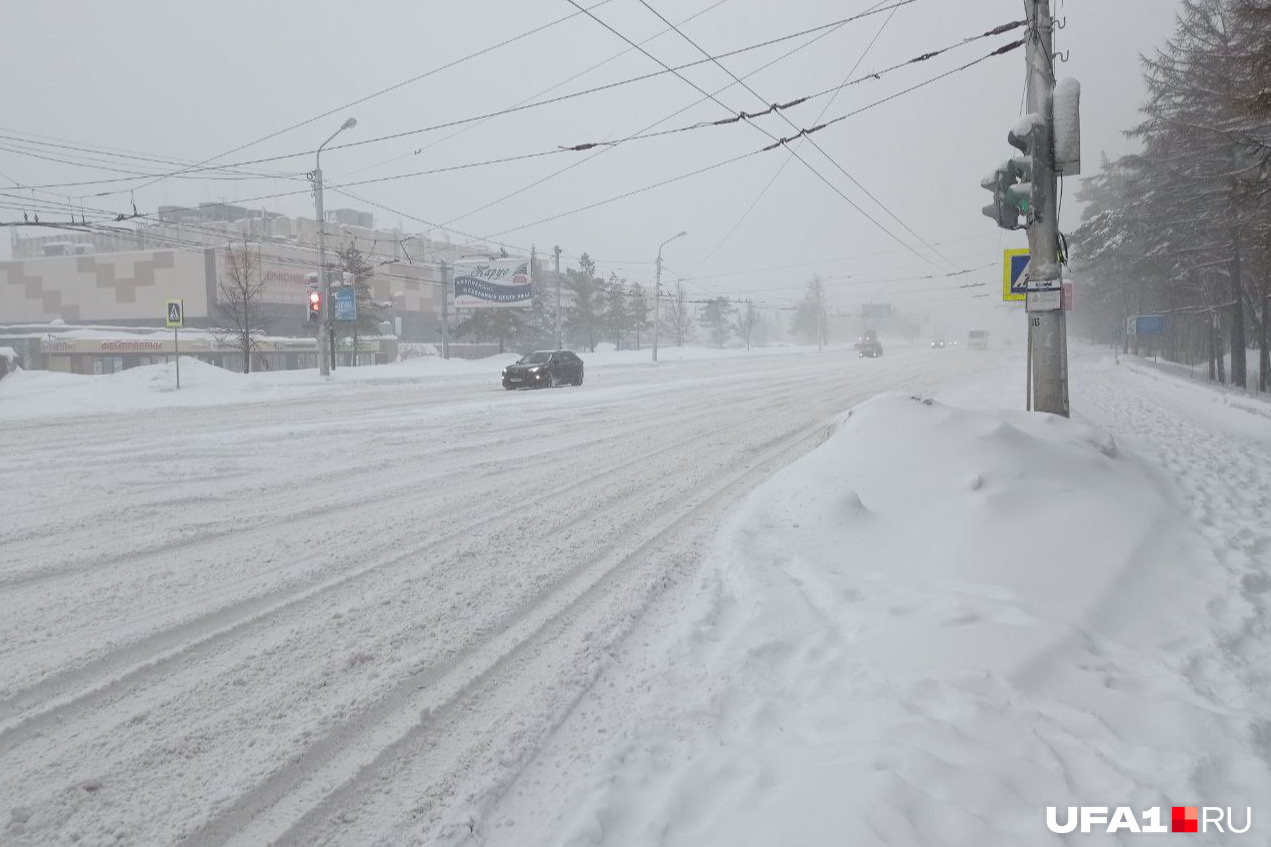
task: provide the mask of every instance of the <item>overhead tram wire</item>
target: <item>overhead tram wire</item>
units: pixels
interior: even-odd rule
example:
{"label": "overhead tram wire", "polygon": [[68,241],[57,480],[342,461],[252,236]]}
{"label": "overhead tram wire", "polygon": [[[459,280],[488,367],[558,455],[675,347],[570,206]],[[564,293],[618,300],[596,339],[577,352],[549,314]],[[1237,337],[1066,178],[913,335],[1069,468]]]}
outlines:
{"label": "overhead tram wire", "polygon": [[[489,165],[518,161],[578,151],[593,145],[577,145],[573,147],[559,147],[539,152],[443,167],[407,173],[341,183],[345,187],[353,187],[413,177],[454,171]],[[858,108],[844,116],[840,116],[826,123],[825,126],[862,113],[905,94],[923,87],[959,71],[964,70],[998,53],[996,51],[972,62],[914,85],[902,91]],[[660,133],[650,134],[639,133],[611,142],[603,142],[607,146],[615,146],[633,140],[639,140],[666,134],[685,132],[712,128],[729,122],[698,123]],[[860,82],[878,78],[898,68],[911,64],[913,59],[886,69],[851,81],[841,86],[826,91],[835,91]],[[436,226],[442,229],[448,229],[453,221],[458,220],[468,215],[464,215]],[[924,55],[937,55],[950,47]],[[808,132],[820,130],[820,126]],[[966,43],[966,39],[958,44]]]}
{"label": "overhead tram wire", "polygon": [[[45,139],[40,136],[19,131],[0,129],[0,141],[20,144],[41,149],[50,148],[84,154],[87,161],[102,162],[112,162],[118,164],[121,159],[170,166],[182,166],[190,163],[168,157],[124,151],[118,151],[87,144],[73,144],[61,139]],[[297,174],[277,172],[250,172],[237,170],[231,164],[217,170],[225,173],[248,178],[271,179],[295,176]]]}
{"label": "overhead tram wire", "polygon": [[[878,8],[878,4],[864,12],[824,25],[763,43],[758,46],[765,46],[813,32],[820,32],[815,37],[768,62],[747,74],[746,77],[760,72],[808,47],[849,23],[863,19],[873,14],[896,9],[910,4],[918,0],[901,0],[886,7]],[[447,221],[442,226],[443,230],[454,223],[538,186],[592,160],[622,142],[619,140],[611,143],[582,160],[567,166],[486,204]],[[710,99],[710,94],[692,103],[679,109],[638,131],[635,137]],[[658,186],[654,185],[634,191],[606,201],[559,215],[554,217],[562,217],[636,194]],[[680,65],[678,69],[704,64],[708,59]],[[660,75],[670,71],[662,71],[651,74],[647,74],[633,79],[642,79]],[[714,92],[717,94],[732,87],[735,83],[731,83]],[[488,238],[493,238],[516,229],[493,234]],[[681,176],[674,181],[696,175],[695,173]],[[745,50],[732,51],[732,56]],[[640,49],[639,45],[632,45],[631,49]],[[546,222],[541,220],[535,223]]]}
{"label": "overhead tram wire", "polygon": [[[728,118],[711,121],[701,121],[670,129],[653,132],[643,131],[618,139],[580,143],[561,147],[565,151],[579,152],[599,147],[616,146],[631,141],[658,138],[676,134],[727,126],[796,107],[827,94],[836,94],[847,88],[869,81],[876,81],[893,72],[919,62],[925,61],[961,46],[1019,26],[1017,24],[1008,24],[989,32],[967,38],[933,51],[929,51],[881,70],[872,72],[821,91],[797,97],[787,102],[770,104],[764,111],[752,113],[740,112]],[[975,61],[954,69],[958,71],[1022,45],[1022,40],[998,49]],[[851,116],[928,84],[932,79],[850,113]],[[800,135],[809,134],[825,127],[819,124],[808,130],[800,131]],[[681,113],[707,100],[703,98],[676,112]],[[738,83],[731,83],[714,92],[718,94]],[[768,66],[764,66],[743,76],[743,80]],[[791,141],[801,136],[796,135],[782,141]],[[841,117],[826,123],[827,126],[842,119]]]}
{"label": "overhead tram wire", "polygon": [[[694,268],[694,274],[717,253],[749,216],[776,182],[792,160],[793,156],[787,155],[773,175],[726,233]],[[859,68],[894,17],[898,10],[893,8],[855,63],[842,80],[842,85],[846,85]],[[842,89],[841,87],[822,108],[813,122],[818,123],[832,106]],[[874,9],[882,3],[876,3]]]}
{"label": "overhead tram wire", "polygon": [[[414,129],[328,146],[325,151],[346,149],[449,128],[553,104],[651,79],[676,71],[707,64],[710,59],[700,59],[665,70],[656,71],[549,99],[526,104],[521,106],[444,122]],[[897,0],[891,5],[725,52],[715,58],[729,58],[807,35],[834,29],[869,16],[914,3],[919,0]],[[220,155],[172,173],[189,173],[221,170],[311,156],[316,150],[306,150],[257,158],[222,165],[206,166]],[[57,184],[47,184],[27,186],[36,189],[114,182],[137,181],[133,178]],[[126,194],[139,188],[121,189],[113,194]],[[252,142],[236,149],[243,149],[257,142]]]}
{"label": "overhead tram wire", "polygon": [[[80,161],[43,154],[19,147],[0,145],[0,151],[70,166],[129,175],[120,179],[140,179],[151,175],[153,173],[116,167],[98,160]],[[291,179],[295,177],[271,176],[239,176],[224,174],[225,175],[181,176],[175,178],[188,179],[199,179],[221,181],[237,181],[267,179]]]}
{"label": "overhead tram wire", "polygon": [[[474,215],[539,186],[591,161],[627,140],[645,137],[645,133],[710,99],[708,95],[673,112],[639,130],[629,138],[592,145],[600,148],[584,159],[569,165],[476,208],[450,219],[447,223],[453,223]],[[763,46],[814,32],[820,32],[815,37],[797,46],[746,74],[743,79],[754,75],[794,55],[837,31],[848,24],[888,9],[894,10],[918,0],[905,0],[882,9],[873,8],[862,13],[845,18],[822,27],[818,27],[787,37],[764,43]],[[678,66],[676,70],[706,64],[708,60],[701,60]],[[721,94],[737,83],[731,83],[715,90],[714,95]],[[634,79],[650,78],[669,72],[664,70]],[[632,45],[626,52],[640,49],[640,45]],[[743,51],[733,51],[730,55],[735,55]]]}
{"label": "overhead tram wire", "polygon": [[[931,261],[901,239],[870,214],[863,209],[794,150],[790,153],[801,162],[804,166],[850,206],[872,223],[880,230],[925,261]],[[708,97],[731,114],[736,114],[736,112],[714,96],[708,94],[699,86],[677,71],[672,71],[679,79],[702,94]],[[727,70],[719,61],[686,36],[684,36],[687,41],[709,58],[708,59],[727,73],[735,80],[742,82],[732,72]],[[631,44],[631,40],[591,12],[587,11],[588,16],[617,36]],[[778,139],[758,124],[747,123],[779,145],[784,144],[784,139]],[[671,71],[669,66],[642,48],[637,48],[649,58]],[[566,0],[570,3],[581,10],[577,0]],[[743,83],[743,87],[754,93],[753,89]],[[801,135],[809,134],[801,131]],[[799,128],[791,124],[797,130]]]}
{"label": "overhead tram wire", "polygon": [[[566,212],[481,237],[395,210],[380,207],[395,214],[399,214],[434,228],[446,230],[476,241],[494,241],[498,236],[563,217],[633,196],[655,188],[664,186],[763,152],[778,148],[780,144],[772,144],[762,149],[634,190]],[[808,133],[817,131],[833,123],[845,120],[883,103],[896,99],[912,91],[948,77],[1017,46],[1023,42],[1017,42],[1012,45],[1007,45],[962,66],[949,70],[867,105],[804,132]],[[262,200],[306,194],[307,190],[280,192],[246,198],[238,198],[230,202],[236,204],[245,204]],[[355,199],[376,206],[373,202],[344,192]],[[908,253],[913,251],[901,241],[901,245]],[[341,186],[327,186],[332,190],[340,190]],[[138,216],[143,218],[155,216],[151,214]],[[919,256],[924,262],[926,257]]]}
{"label": "overhead tram wire", "polygon": [[[196,166],[201,166],[259,144],[386,94],[468,61],[478,56],[482,56],[554,26],[579,14],[571,13],[495,44],[433,68],[423,73],[384,88],[294,124],[200,161]],[[186,170],[181,170],[138,186],[138,190],[147,187],[168,177],[187,172]],[[591,8],[597,8],[613,0],[600,0]]]}
{"label": "overhead tram wire", "polygon": [[[630,53],[635,48],[627,48],[571,76],[533,94],[512,105],[520,106],[546,95],[559,88],[585,76],[614,61]],[[348,175],[364,172],[392,162],[412,157],[480,126],[492,118],[487,118],[472,124],[467,124],[462,128],[422,146],[416,150],[352,171]],[[680,25],[690,22],[714,10],[730,0],[715,0],[715,2],[681,21]],[[647,43],[674,31],[670,26],[640,43]],[[573,15],[581,14],[575,11]]]}
{"label": "overhead tram wire", "polygon": [[[498,236],[613,202],[665,185],[670,184],[760,153],[777,148],[781,144],[772,144],[762,149],[635,190],[527,224],[503,230],[488,236],[481,237],[430,221],[383,207],[388,211],[423,223],[431,227],[452,232],[475,241],[494,241]],[[1001,55],[1024,42],[1016,42],[997,49],[982,57],[942,73],[820,125],[800,133],[809,134],[830,125],[847,119],[884,103],[889,102],[908,93],[967,69],[994,56]],[[236,204],[245,204],[257,201],[308,194],[308,189],[288,192],[278,192],[246,198],[237,198],[229,202]],[[154,214],[141,214],[126,217],[152,218]],[[377,204],[350,194],[354,198],[372,205]],[[327,186],[333,191],[347,186]],[[906,251],[912,252],[912,248],[901,242]],[[24,185],[23,190],[36,190]],[[124,219],[123,214],[116,219]]]}
{"label": "overhead tram wire", "polygon": [[[852,183],[907,232],[948,264],[953,264],[928,242],[895,214],[888,206],[865,187],[832,156],[813,139],[808,136],[803,136],[818,152]],[[758,93],[754,88],[740,79],[717,59],[712,59],[715,65],[739,83],[758,100],[766,105],[771,102]],[[678,27],[677,31],[683,39],[705,56],[712,55]],[[642,5],[661,20],[669,25],[669,21],[646,0],[638,0]],[[782,110],[778,115],[793,129],[800,129]],[[794,148],[790,147],[791,155],[798,159],[811,169]],[[832,185],[820,173],[813,170],[828,185]],[[881,229],[884,228],[867,215],[868,219]],[[852,204],[860,213],[865,214],[860,208]]]}

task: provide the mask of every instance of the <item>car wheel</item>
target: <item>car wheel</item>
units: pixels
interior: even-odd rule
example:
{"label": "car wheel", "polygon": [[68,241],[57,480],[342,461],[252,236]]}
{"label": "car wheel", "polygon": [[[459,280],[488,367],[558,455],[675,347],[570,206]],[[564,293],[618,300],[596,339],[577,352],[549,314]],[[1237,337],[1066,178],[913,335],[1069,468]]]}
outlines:
{"label": "car wheel", "polygon": [[515,390],[515,386],[506,384],[503,386],[507,391]]}

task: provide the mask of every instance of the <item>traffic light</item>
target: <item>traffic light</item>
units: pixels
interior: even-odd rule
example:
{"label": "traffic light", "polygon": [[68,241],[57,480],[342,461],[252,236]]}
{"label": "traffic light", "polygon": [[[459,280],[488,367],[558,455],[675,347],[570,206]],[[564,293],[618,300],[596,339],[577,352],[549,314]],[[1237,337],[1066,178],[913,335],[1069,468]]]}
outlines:
{"label": "traffic light", "polygon": [[321,319],[321,293],[317,291],[311,291],[308,296],[308,318],[309,322],[319,322]]}
{"label": "traffic light", "polygon": [[1032,218],[1043,212],[1033,189],[1034,181],[1044,178],[1049,168],[1052,154],[1046,122],[1040,115],[1031,114],[1024,117],[1008,135],[1007,142],[1020,151],[1022,155],[1011,158],[1010,164],[1019,183],[1008,190],[1008,201]]}
{"label": "traffic light", "polygon": [[1006,229],[1020,229],[1019,216],[1025,215],[1025,226],[1030,225],[1042,211],[1034,188],[1035,179],[1045,174],[1050,154],[1049,139],[1044,121],[1039,115],[1027,115],[1008,135],[1007,141],[1023,154],[1007,160],[980,182],[983,188],[994,193],[994,202],[983,208],[983,214],[995,220],[999,227]]}
{"label": "traffic light", "polygon": [[984,215],[994,220],[1000,228],[1013,230],[1018,228],[1019,209],[1008,200],[1008,190],[1013,187],[1014,178],[1010,163],[1006,162],[994,172],[983,179],[980,185],[985,189],[993,192],[993,202],[982,209]]}

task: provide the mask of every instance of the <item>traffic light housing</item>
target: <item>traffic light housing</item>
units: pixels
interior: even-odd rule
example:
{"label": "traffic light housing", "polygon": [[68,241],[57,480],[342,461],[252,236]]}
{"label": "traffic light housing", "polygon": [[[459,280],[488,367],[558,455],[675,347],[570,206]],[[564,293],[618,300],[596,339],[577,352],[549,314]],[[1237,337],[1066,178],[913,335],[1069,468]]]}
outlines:
{"label": "traffic light housing", "polygon": [[1020,229],[1019,216],[1024,214],[1027,226],[1033,222],[1041,211],[1034,187],[1035,175],[1043,173],[1049,158],[1049,140],[1044,119],[1037,114],[1026,115],[1007,136],[1008,142],[1023,154],[1010,158],[980,182],[982,187],[994,193],[993,203],[983,208],[983,214],[995,220],[999,227],[1006,229]]}
{"label": "traffic light housing", "polygon": [[317,291],[310,291],[308,297],[308,321],[312,323],[316,322],[320,322],[322,310],[321,293]]}
{"label": "traffic light housing", "polygon": [[1025,116],[1007,136],[1008,143],[1023,154],[1010,159],[1010,163],[1018,181],[1008,193],[1008,200],[1032,218],[1043,212],[1033,189],[1034,180],[1044,175],[1051,160],[1050,138],[1045,120],[1041,115],[1030,114]]}
{"label": "traffic light housing", "polygon": [[983,188],[993,193],[993,201],[982,209],[984,215],[994,220],[1000,228],[1013,230],[1018,228],[1019,210],[1007,198],[1007,193],[1014,183],[1014,178],[1009,163],[1006,163],[980,181]]}

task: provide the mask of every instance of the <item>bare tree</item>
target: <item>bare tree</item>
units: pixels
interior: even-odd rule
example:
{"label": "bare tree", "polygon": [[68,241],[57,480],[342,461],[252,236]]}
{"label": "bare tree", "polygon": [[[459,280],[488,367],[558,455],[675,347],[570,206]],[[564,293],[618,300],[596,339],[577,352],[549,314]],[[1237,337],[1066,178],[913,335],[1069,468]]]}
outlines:
{"label": "bare tree", "polygon": [[668,321],[671,332],[676,340],[676,346],[683,346],[686,339],[690,338],[693,328],[693,312],[682,281],[676,283],[675,290],[668,299]]}
{"label": "bare tree", "polygon": [[263,302],[264,287],[259,251],[252,248],[244,237],[241,248],[232,243],[225,248],[225,264],[218,281],[217,296],[217,325],[214,331],[219,343],[230,343],[242,357],[243,373],[250,373],[252,354],[258,352],[261,338],[267,334],[272,322],[266,315]]}

